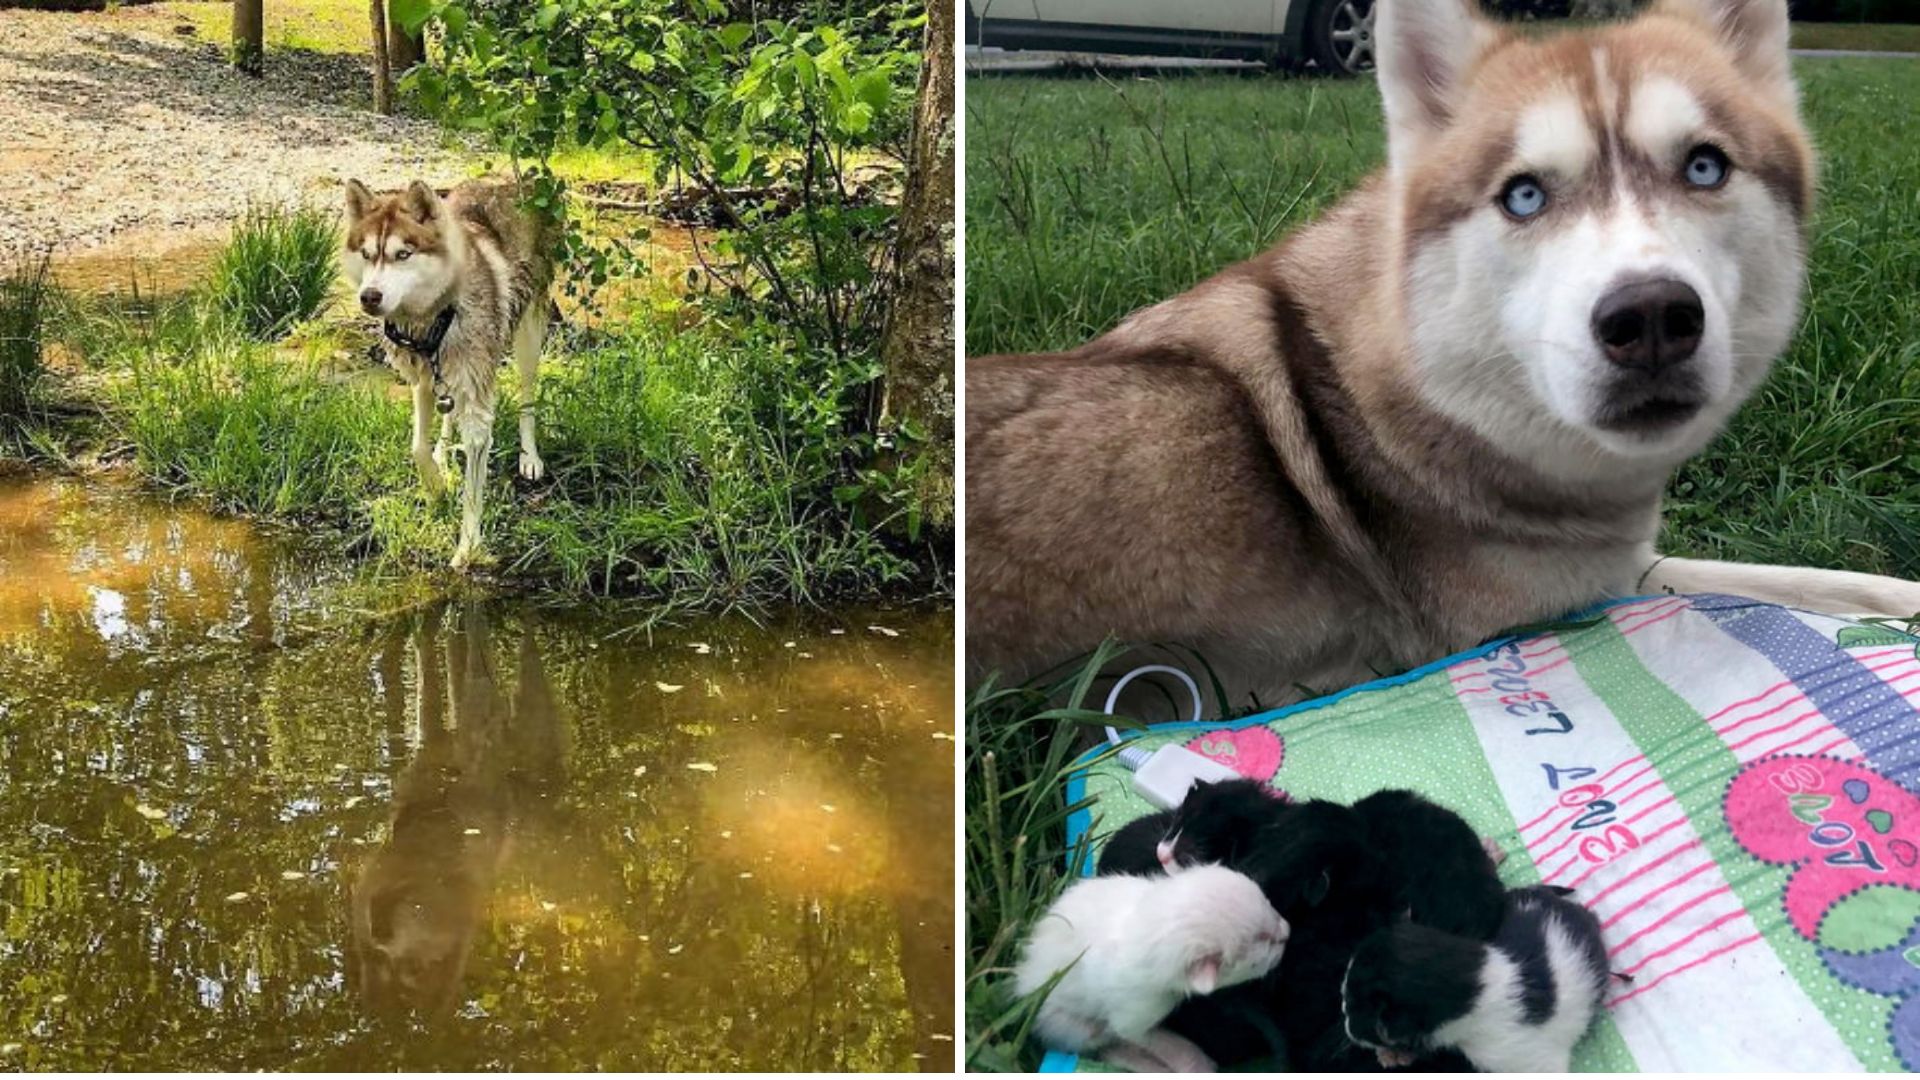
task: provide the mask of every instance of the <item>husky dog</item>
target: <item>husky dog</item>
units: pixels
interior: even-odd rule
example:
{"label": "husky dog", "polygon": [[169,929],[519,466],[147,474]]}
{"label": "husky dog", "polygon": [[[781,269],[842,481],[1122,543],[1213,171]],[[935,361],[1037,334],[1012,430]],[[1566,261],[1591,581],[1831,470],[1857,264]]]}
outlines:
{"label": "husky dog", "polygon": [[[412,386],[414,413],[412,454],[424,485],[435,497],[444,491],[447,443],[457,428],[464,458],[461,531],[452,566],[462,570],[480,557],[483,503],[497,397],[496,369],[511,353],[517,363],[522,399],[519,418],[520,476],[537,481],[545,471],[535,441],[538,363],[549,325],[552,239],[549,222],[521,208],[521,188],[506,182],[469,181],[456,186],[444,200],[430,187],[416,180],[401,192],[376,195],[356,179],[346,185],[346,235],[342,266],[365,313],[382,318],[388,363]],[[439,440],[428,449],[434,410],[442,415]]]}
{"label": "husky dog", "polygon": [[1036,672],[1094,647],[1106,636],[1199,648],[1239,697],[1284,698],[1294,683],[1331,687],[1433,659],[1504,629],[1634,593],[1722,591],[1828,611],[1908,615],[1920,610],[1920,585],[1862,574],[1657,557],[1660,497],[1672,469],[1703,448],[1763,379],[1796,324],[1815,171],[1789,66],[1787,0],[1662,0],[1633,21],[1535,39],[1481,19],[1468,0],[1380,0],[1378,73],[1388,126],[1388,163],[1310,227],[1068,353],[974,358],[967,371],[967,626],[971,674]]}

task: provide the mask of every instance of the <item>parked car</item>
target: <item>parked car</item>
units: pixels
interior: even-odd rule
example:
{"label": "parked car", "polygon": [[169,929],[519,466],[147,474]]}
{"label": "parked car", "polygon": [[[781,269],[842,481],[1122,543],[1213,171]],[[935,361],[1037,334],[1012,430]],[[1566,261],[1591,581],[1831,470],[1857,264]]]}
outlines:
{"label": "parked car", "polygon": [[1309,61],[1330,74],[1354,74],[1372,69],[1374,56],[1374,0],[976,0],[969,0],[964,40],[970,44],[1016,49],[1041,49],[1149,55],[1177,55],[1257,60],[1275,67],[1302,67]]}

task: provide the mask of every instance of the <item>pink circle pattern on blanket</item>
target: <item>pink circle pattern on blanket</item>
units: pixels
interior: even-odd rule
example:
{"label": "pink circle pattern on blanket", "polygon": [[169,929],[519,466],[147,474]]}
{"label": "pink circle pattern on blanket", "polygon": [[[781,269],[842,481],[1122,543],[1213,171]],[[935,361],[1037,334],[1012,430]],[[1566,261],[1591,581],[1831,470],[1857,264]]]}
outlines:
{"label": "pink circle pattern on blanket", "polygon": [[1202,734],[1187,742],[1187,749],[1233,769],[1241,775],[1262,782],[1271,782],[1285,760],[1284,740],[1269,727],[1257,725],[1234,729],[1219,729]]}
{"label": "pink circle pattern on blanket", "polygon": [[1784,891],[1783,904],[1791,926],[1816,946],[1829,971],[1846,984],[1900,1000],[1889,1018],[1889,1039],[1907,1070],[1920,1069],[1920,999],[1911,995],[1920,988],[1920,842],[1920,798],[1874,771],[1856,763],[1826,756],[1780,755],[1751,762],[1730,782],[1723,810],[1730,829],[1740,846],[1763,862],[1794,867]]}

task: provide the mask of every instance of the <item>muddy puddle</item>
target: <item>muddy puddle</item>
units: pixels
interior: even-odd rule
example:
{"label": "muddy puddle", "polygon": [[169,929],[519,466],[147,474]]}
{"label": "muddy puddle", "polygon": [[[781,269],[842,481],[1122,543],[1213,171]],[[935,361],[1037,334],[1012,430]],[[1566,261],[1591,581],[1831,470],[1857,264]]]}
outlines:
{"label": "muddy puddle", "polygon": [[0,1069],[320,1069],[949,1070],[952,1066],[952,636],[950,612],[840,611],[769,623],[713,622],[643,637],[612,617],[503,600],[433,601],[378,616],[346,570],[246,527],[76,481],[0,480]]}

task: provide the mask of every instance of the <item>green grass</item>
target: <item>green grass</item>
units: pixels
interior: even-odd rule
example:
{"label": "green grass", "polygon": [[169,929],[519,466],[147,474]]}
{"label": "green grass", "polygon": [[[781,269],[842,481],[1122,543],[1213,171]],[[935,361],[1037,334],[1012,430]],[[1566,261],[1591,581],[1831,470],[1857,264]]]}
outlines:
{"label": "green grass", "polygon": [[[635,596],[659,601],[657,610],[756,611],[778,603],[816,602],[904,582],[915,574],[876,521],[863,521],[838,501],[835,491],[857,480],[858,441],[844,435],[845,416],[859,407],[872,367],[793,347],[770,331],[708,326],[684,332],[644,316],[578,351],[550,350],[541,389],[541,448],[549,476],[535,485],[517,480],[516,386],[503,387],[489,481],[485,533],[495,576],[517,586],[554,594]],[[340,365],[341,334],[320,332],[278,347],[257,343],[204,298],[190,296],[138,317],[97,311],[67,329],[67,341],[97,374],[107,442],[129,447],[134,467],[150,481],[222,511],[300,523],[337,535],[345,547],[389,563],[435,571],[450,559],[457,535],[458,506],[426,497],[407,454],[411,410],[384,373]]]}
{"label": "green grass", "polygon": [[[264,18],[263,37],[268,50],[293,49],[327,53],[371,53],[369,8],[363,0],[274,0],[263,7]],[[231,37],[232,3],[228,0],[173,0],[153,6],[154,11],[191,24],[199,39],[225,44]]]}
{"label": "green grass", "polygon": [[1882,51],[1920,52],[1920,24],[1852,23],[1823,23],[1795,22],[1792,26],[1791,42],[1793,47],[1805,49],[1836,49]]}
{"label": "green grass", "polygon": [[[1385,147],[1372,83],[1206,75],[1118,82],[1081,78],[973,79],[968,86],[967,352],[1068,348],[1277,240],[1346,192],[1380,162]],[[1823,158],[1820,207],[1812,224],[1809,289],[1803,325],[1766,386],[1708,451],[1681,471],[1669,491],[1664,550],[1710,557],[1816,565],[1920,577],[1920,198],[1920,109],[1920,65],[1909,60],[1799,61],[1806,115]],[[1033,1069],[1039,1056],[1024,1032],[1034,1003],[1011,1000],[1003,978],[1020,936],[1064,884],[1064,765],[1088,740],[1085,715],[1051,711],[1050,703],[1083,701],[1070,679],[1019,692],[975,691],[967,721],[967,1060],[973,1069]]]}
{"label": "green grass", "polygon": [[0,427],[15,428],[35,403],[45,371],[44,344],[44,324],[54,295],[46,256],[23,258],[0,275]]}
{"label": "green grass", "polygon": [[295,325],[315,316],[325,304],[336,280],[339,238],[336,216],[311,207],[285,208],[258,204],[247,208],[214,264],[209,289],[214,306],[258,341],[274,341],[286,335]]}

